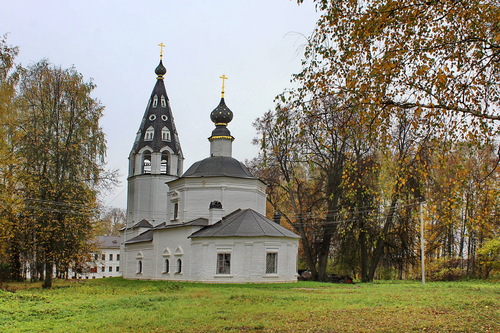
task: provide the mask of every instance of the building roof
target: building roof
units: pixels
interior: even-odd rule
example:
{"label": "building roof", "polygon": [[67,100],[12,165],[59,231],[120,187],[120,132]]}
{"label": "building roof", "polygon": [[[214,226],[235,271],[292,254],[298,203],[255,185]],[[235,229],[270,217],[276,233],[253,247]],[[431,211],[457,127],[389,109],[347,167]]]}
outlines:
{"label": "building roof", "polygon": [[[176,154],[182,155],[180,144],[171,109],[163,78],[163,75],[167,72],[161,61],[155,71],[157,75],[157,81],[153,89],[144,114],[132,150],[133,155],[143,148],[147,146],[154,152],[160,152],[163,147],[167,146]],[[170,141],[162,140],[162,130],[165,126],[170,132]],[[150,128],[154,129],[153,140],[146,140],[146,133]]]}
{"label": "building roof", "polygon": [[188,222],[175,224],[169,224],[163,223],[154,228],[154,230],[163,229],[168,229],[181,227],[188,226],[207,226],[208,224],[208,219],[204,218],[198,218],[196,219]]}
{"label": "building roof", "polygon": [[208,219],[204,218],[198,218],[196,219],[185,223],[175,224],[170,224],[162,223],[152,229],[148,230],[133,238],[125,242],[125,244],[130,244],[142,242],[148,242],[153,240],[154,231],[157,230],[170,229],[189,226],[199,226],[203,227],[208,225]]}
{"label": "building roof", "polygon": [[135,243],[152,241],[153,239],[153,230],[148,230],[131,239],[125,242],[125,244],[130,244]]}
{"label": "building roof", "polygon": [[120,248],[121,238],[118,236],[97,236],[96,238],[96,242],[99,248]]}
{"label": "building roof", "polygon": [[184,173],[181,178],[210,177],[219,177],[224,176],[224,177],[247,178],[256,179],[244,164],[233,158],[228,156],[212,156],[196,162]]}
{"label": "building roof", "polygon": [[220,221],[212,225],[206,227],[192,234],[190,238],[230,237],[277,237],[300,238],[298,235],[251,209],[238,210],[226,216]]}
{"label": "building roof", "polygon": [[153,226],[150,222],[145,219],[144,219],[139,222],[133,225],[132,228],[152,228]]}

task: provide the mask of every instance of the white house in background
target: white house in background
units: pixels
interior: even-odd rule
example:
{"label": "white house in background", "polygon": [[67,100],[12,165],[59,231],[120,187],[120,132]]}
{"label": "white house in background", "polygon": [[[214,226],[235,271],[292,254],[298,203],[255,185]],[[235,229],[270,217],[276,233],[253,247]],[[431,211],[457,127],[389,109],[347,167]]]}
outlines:
{"label": "white house in background", "polygon": [[[75,273],[77,279],[90,279],[122,276],[120,269],[120,259],[121,253],[120,249],[121,241],[121,237],[111,236],[97,236],[95,240],[97,250],[96,253],[91,253],[91,257],[92,261],[87,263],[87,266],[82,273]],[[73,276],[74,273],[70,272],[69,276]]]}
{"label": "white house in background", "polygon": [[157,81],[149,100],[129,158],[127,217],[126,227],[122,229],[121,268],[124,278],[233,283],[258,282],[291,282],[297,279],[296,266],[299,236],[266,217],[266,185],[252,174],[242,163],[231,157],[233,137],[227,126],[234,116],[224,101],[224,80],[220,103],[209,116],[216,126],[210,137],[210,156],[195,163],[183,174],[183,157],[163,79],[166,70],[161,61],[156,69]]}

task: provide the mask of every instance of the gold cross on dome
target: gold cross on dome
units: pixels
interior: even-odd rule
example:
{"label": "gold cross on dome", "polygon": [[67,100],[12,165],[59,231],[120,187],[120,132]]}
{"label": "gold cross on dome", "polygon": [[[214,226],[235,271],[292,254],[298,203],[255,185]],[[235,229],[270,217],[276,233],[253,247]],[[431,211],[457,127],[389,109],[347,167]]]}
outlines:
{"label": "gold cross on dome", "polygon": [[221,76],[220,77],[222,80],[222,97],[224,97],[225,84],[225,80],[229,78],[224,75],[226,74],[224,74]]}
{"label": "gold cross on dome", "polygon": [[163,47],[164,47],[166,46],[162,43],[159,43],[158,45],[160,48],[160,59],[162,59],[163,55]]}

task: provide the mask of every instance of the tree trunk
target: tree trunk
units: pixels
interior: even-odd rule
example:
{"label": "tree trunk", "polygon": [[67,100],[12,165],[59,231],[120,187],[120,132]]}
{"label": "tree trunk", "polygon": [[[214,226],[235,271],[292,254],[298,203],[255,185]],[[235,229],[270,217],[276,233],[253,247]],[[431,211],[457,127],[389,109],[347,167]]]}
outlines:
{"label": "tree trunk", "polygon": [[373,281],[374,275],[380,261],[384,253],[385,247],[385,238],[388,232],[393,225],[394,221],[394,217],[396,212],[397,198],[393,197],[390,208],[389,214],[387,217],[382,230],[378,238],[374,249],[372,258],[369,270],[367,277],[367,282]]}
{"label": "tree trunk", "polygon": [[361,281],[364,282],[369,282],[368,275],[368,256],[367,239],[366,230],[364,230],[364,223],[365,222],[361,221],[359,238],[360,252],[360,257]]}
{"label": "tree trunk", "polygon": [[46,262],[45,265],[45,278],[42,287],[45,288],[52,288],[53,267],[53,263],[51,262]]}

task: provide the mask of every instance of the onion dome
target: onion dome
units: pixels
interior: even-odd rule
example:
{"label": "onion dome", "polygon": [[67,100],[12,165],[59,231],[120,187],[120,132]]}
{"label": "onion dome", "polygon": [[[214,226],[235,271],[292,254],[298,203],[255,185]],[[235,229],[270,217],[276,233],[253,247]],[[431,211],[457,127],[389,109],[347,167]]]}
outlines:
{"label": "onion dome", "polygon": [[221,100],[219,104],[211,113],[210,117],[211,119],[216,125],[221,124],[227,125],[232,119],[233,117],[233,112],[227,107],[225,103],[224,98],[221,98]]}
{"label": "onion dome", "polygon": [[163,75],[165,75],[167,71],[162,62],[162,60],[160,60],[160,62],[158,66],[156,67],[155,72],[157,75],[158,76],[157,79],[163,79]]}

